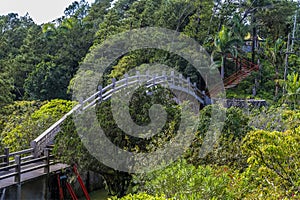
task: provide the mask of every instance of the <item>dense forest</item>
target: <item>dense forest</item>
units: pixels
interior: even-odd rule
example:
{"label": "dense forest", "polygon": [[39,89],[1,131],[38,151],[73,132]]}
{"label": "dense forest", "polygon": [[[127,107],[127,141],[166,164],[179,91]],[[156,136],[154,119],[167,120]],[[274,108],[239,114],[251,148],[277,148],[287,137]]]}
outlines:
{"label": "dense forest", "polygon": [[[226,98],[266,100],[268,106],[259,108],[224,108],[216,104],[206,106],[199,113],[199,125],[192,143],[181,158],[162,169],[142,174],[132,174],[112,169],[104,165],[90,155],[78,136],[71,116],[66,120],[61,131],[56,137],[54,150],[57,157],[67,164],[76,163],[82,170],[91,170],[104,176],[107,191],[112,195],[112,199],[300,199],[300,48],[300,17],[299,2],[287,0],[120,0],[97,0],[91,5],[82,0],[74,2],[65,9],[64,16],[49,23],[38,25],[27,15],[23,16],[13,13],[0,17],[0,152],[7,146],[14,152],[28,147],[30,142],[71,109],[78,102],[72,101],[72,93],[75,89],[76,74],[80,66],[89,56],[93,56],[93,49],[116,34],[135,29],[147,27],[160,27],[177,31],[197,41],[210,55],[224,80],[238,70],[236,65],[228,55],[246,60],[259,65],[259,70],[253,72],[236,86],[226,90]],[[149,124],[148,111],[152,104],[163,102],[169,120],[158,136],[144,141],[126,135],[116,124],[110,109],[110,101],[103,102],[97,108],[97,116],[108,138],[121,148],[135,152],[152,152],[176,135],[176,124],[179,120],[180,105],[167,98],[168,91],[157,87],[152,97],[145,97],[142,87],[136,98],[132,98],[132,116],[138,124]],[[190,77],[199,89],[206,90],[205,80],[190,63],[177,55],[165,51],[152,49],[143,49],[130,52],[119,58],[106,71],[104,85],[112,78],[117,79],[136,66],[157,63],[171,66],[185,77]],[[203,158],[198,157],[210,120],[212,108],[226,111],[226,119],[218,141],[211,152]]]}

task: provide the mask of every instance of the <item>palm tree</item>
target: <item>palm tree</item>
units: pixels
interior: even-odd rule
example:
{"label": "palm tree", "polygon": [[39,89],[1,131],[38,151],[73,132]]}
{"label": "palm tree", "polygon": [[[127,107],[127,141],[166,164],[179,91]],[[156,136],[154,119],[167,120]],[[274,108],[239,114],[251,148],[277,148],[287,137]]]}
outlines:
{"label": "palm tree", "polygon": [[220,54],[221,56],[221,76],[223,80],[224,78],[226,55],[229,53],[236,57],[237,53],[237,49],[236,47],[237,45],[242,43],[242,41],[240,37],[233,36],[233,32],[232,32],[227,28],[223,25],[221,30],[219,31],[215,37],[214,42],[215,49],[212,54],[212,58],[214,55],[215,54]]}

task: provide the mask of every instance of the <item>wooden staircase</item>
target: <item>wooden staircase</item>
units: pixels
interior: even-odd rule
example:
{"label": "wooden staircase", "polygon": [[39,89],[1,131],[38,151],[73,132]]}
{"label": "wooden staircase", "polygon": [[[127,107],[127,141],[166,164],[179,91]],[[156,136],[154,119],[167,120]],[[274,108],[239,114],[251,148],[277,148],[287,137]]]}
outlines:
{"label": "wooden staircase", "polygon": [[[257,64],[255,64],[243,58],[238,57],[238,58],[233,57],[230,55],[227,56],[228,59],[233,61],[239,66],[240,70],[239,70],[233,74],[223,80],[223,84],[225,89],[227,89],[232,88],[236,86],[243,80],[249,76],[253,71],[257,71],[259,69],[259,65]],[[209,91],[211,97],[213,95],[211,94],[215,94],[222,89],[222,85],[216,85]]]}
{"label": "wooden staircase", "polygon": [[259,66],[243,58],[237,58],[231,57],[229,54],[228,58],[233,60],[239,67],[240,65],[240,70],[230,76],[224,80],[224,85],[225,89],[228,89],[234,87],[247,77],[254,71],[255,71],[259,70]]}

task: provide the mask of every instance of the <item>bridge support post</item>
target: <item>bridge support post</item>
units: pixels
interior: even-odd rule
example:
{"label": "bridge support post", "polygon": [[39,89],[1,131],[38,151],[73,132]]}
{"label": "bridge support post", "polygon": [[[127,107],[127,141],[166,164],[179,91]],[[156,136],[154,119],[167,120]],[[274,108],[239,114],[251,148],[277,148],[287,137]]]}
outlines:
{"label": "bridge support post", "polygon": [[46,174],[48,175],[50,171],[50,157],[49,150],[50,149],[46,148],[44,150],[44,156],[46,157],[44,163],[45,161],[45,164],[44,173],[48,173]]}
{"label": "bridge support post", "polygon": [[17,195],[17,200],[21,200],[22,199],[21,194],[21,183],[18,183],[17,186],[17,193],[16,197]]}
{"label": "bridge support post", "polygon": [[15,182],[18,184],[20,184],[21,180],[21,159],[20,155],[16,155],[15,158],[16,167],[15,170],[16,173],[15,178]]}
{"label": "bridge support post", "polygon": [[50,166],[50,150],[47,148],[45,148],[44,151],[44,156],[46,156],[45,163],[44,173],[48,174],[46,176],[44,187],[46,188],[44,188],[45,194],[45,199],[48,199],[48,188],[45,186],[48,185],[49,180]]}
{"label": "bridge support post", "polygon": [[9,166],[9,148],[4,148],[4,153],[5,157],[4,160],[5,166]]}

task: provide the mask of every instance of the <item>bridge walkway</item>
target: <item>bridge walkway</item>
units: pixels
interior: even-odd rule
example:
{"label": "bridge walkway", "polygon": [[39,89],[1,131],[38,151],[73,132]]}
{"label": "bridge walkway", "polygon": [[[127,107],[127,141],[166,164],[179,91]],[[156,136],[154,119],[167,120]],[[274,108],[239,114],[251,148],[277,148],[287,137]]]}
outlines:
{"label": "bridge walkway", "polygon": [[[47,173],[45,173],[43,168],[39,169],[37,169],[29,172],[23,173],[22,173],[20,182],[21,184],[28,181],[47,175]],[[10,187],[18,184],[19,183],[15,182],[15,177],[7,177],[9,178],[2,179],[0,182],[0,190],[4,188]],[[69,167],[69,165],[61,163],[56,163],[58,164],[51,165],[50,168],[49,173],[55,173],[60,171]],[[35,167],[35,166],[43,164],[43,162],[37,162],[39,163],[34,163],[29,165],[22,168],[22,170],[24,170]],[[8,171],[2,171],[0,172],[0,176],[4,176],[15,172],[12,169]]]}

